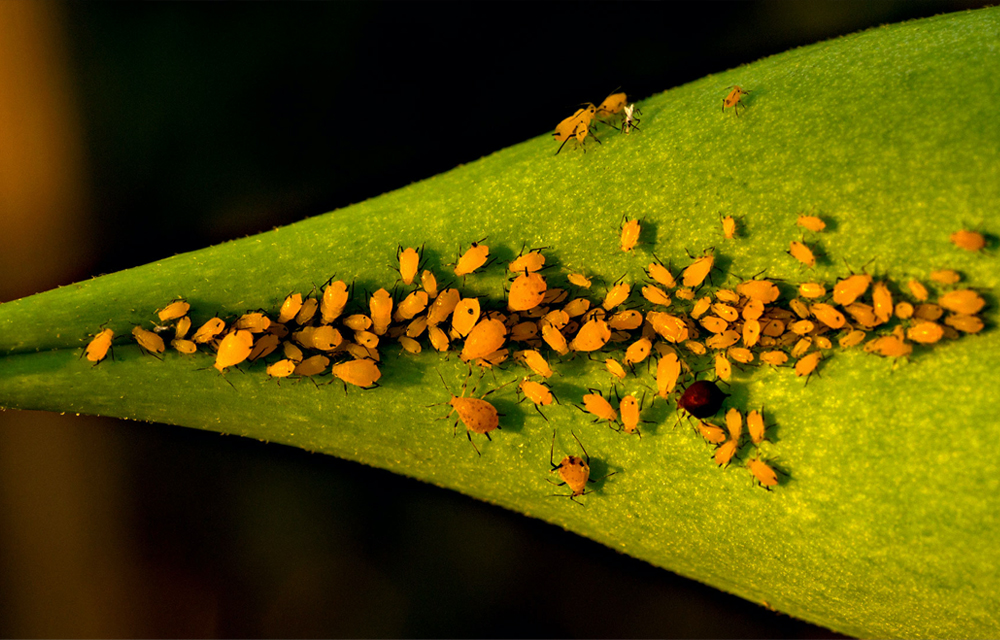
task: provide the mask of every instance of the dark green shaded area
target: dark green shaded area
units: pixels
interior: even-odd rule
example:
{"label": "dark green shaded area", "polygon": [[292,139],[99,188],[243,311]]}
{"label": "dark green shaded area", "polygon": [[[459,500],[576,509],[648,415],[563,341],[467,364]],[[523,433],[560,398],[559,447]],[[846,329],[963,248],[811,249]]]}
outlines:
{"label": "dark green shaded area", "polygon": [[[625,273],[637,283],[652,253],[683,266],[692,254],[714,245],[723,277],[767,271],[772,278],[832,280],[847,273],[842,261],[900,281],[943,267],[956,268],[994,304],[997,272],[994,254],[967,254],[949,245],[948,234],[966,225],[996,233],[995,203],[1000,195],[1000,128],[996,111],[999,13],[986,10],[887,27],[789,52],[655,96],[642,103],[642,132],[625,137],[609,131],[585,153],[567,147],[558,157],[551,139],[535,139],[404,189],[275,231],[5,304],[0,317],[0,405],[81,412],[172,423],[286,443],[398,471],[555,523],[666,568],[845,633],[884,636],[992,636],[997,630],[996,475],[986,444],[997,441],[995,330],[923,351],[893,371],[892,363],[860,353],[837,353],[807,387],[789,371],[749,370],[734,379],[734,401],[745,407],[764,405],[777,428],[769,450],[790,477],[772,494],[751,486],[748,472],[735,467],[720,472],[709,461],[710,450],[685,428],[672,429],[673,411],[660,402],[644,418],[657,420],[640,440],[615,434],[568,407],[548,411],[550,424],[515,404],[512,387],[496,395],[505,425],[478,457],[428,403],[448,400],[434,367],[456,388],[464,374],[458,359],[385,357],[383,387],[369,392],[265,380],[259,366],[221,381],[206,357],[153,360],[129,345],[116,349],[116,360],[94,368],[76,356],[90,333],[107,320],[121,334],[178,295],[189,299],[196,319],[260,307],[275,309],[288,290],[309,288],[335,274],[370,290],[396,280],[390,265],[396,245],[426,245],[431,267],[442,273],[461,245],[485,236],[502,264],[524,245],[549,247],[550,261],[612,280]],[[618,470],[579,506],[549,497],[548,452],[553,427],[558,431],[557,452],[574,453],[573,429],[589,449],[596,475]],[[807,239],[827,256],[808,275],[783,251],[803,233],[793,225],[796,213],[810,209],[833,223],[827,233]],[[553,385],[565,401],[578,401],[586,386],[609,386],[598,364],[579,359],[558,365],[564,375]],[[617,249],[617,227],[623,214],[643,219],[645,243],[631,256]],[[499,299],[502,276],[496,266],[483,277],[469,277],[463,288]],[[751,90],[739,118],[720,112],[721,100],[732,83]],[[719,213],[737,216],[741,238],[722,240]]]}

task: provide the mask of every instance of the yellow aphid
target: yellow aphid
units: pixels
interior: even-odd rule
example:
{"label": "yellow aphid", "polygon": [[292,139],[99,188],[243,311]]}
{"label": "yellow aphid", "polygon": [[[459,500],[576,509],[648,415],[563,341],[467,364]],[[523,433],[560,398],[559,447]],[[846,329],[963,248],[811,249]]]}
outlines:
{"label": "yellow aphid", "polygon": [[742,89],[739,85],[734,85],[731,92],[724,98],[722,108],[723,112],[730,107],[734,109],[734,114],[738,117],[738,106],[742,104],[742,96],[750,93],[750,91]]}
{"label": "yellow aphid", "polygon": [[894,312],[897,318],[902,319],[908,319],[914,315],[914,308],[912,304],[904,301],[896,304],[894,308]]}
{"label": "yellow aphid", "polygon": [[801,298],[795,298],[789,301],[789,305],[794,313],[802,319],[808,318],[810,314],[808,306]]}
{"label": "yellow aphid", "polygon": [[428,326],[428,338],[435,349],[440,352],[448,351],[449,347],[449,339],[447,333],[434,324],[433,326]]}
{"label": "yellow aphid", "polygon": [[180,299],[171,303],[164,308],[156,312],[161,322],[166,322],[183,317],[187,314],[191,305],[182,299]]}
{"label": "yellow aphid", "polygon": [[355,331],[362,331],[370,329],[372,325],[372,321],[371,318],[364,314],[353,314],[343,319],[343,324],[348,328]]}
{"label": "yellow aphid", "polygon": [[639,434],[638,427],[640,420],[641,405],[633,395],[627,395],[619,402],[619,410],[624,431],[629,434],[635,433]]}
{"label": "yellow aphid", "polygon": [[643,297],[651,303],[663,306],[670,306],[671,302],[672,302],[670,296],[662,289],[654,285],[648,285],[643,287],[642,292]]}
{"label": "yellow aphid", "polygon": [[609,318],[608,323],[612,329],[620,331],[630,331],[639,328],[643,323],[644,318],[641,312],[636,310],[626,310],[617,313]]}
{"label": "yellow aphid", "polygon": [[716,353],[715,362],[715,372],[718,379],[725,381],[729,381],[731,377],[732,371],[731,363],[729,361],[722,352]]}
{"label": "yellow aphid", "polygon": [[607,323],[601,319],[596,318],[590,320],[583,325],[569,346],[571,350],[583,352],[591,352],[602,348],[611,338],[611,330]]}
{"label": "yellow aphid", "polygon": [[907,284],[912,296],[918,301],[922,302],[928,300],[928,292],[925,286],[915,279],[911,279]]}
{"label": "yellow aphid", "polygon": [[668,288],[676,288],[676,282],[673,276],[667,268],[661,263],[657,261],[649,264],[646,270],[648,276],[658,283]]}
{"label": "yellow aphid", "polygon": [[767,280],[762,279],[760,280],[750,280],[737,285],[737,291],[742,295],[752,300],[757,300],[766,305],[772,303],[779,297],[780,293],[776,285]]}
{"label": "yellow aphid", "polygon": [[379,288],[371,297],[369,304],[373,326],[372,331],[377,335],[383,335],[387,330],[392,318],[393,301],[391,295],[383,288]]}
{"label": "yellow aphid", "polygon": [[295,293],[286,297],[280,308],[278,322],[284,324],[296,317],[303,305],[303,301],[301,293]]}
{"label": "yellow aphid", "polygon": [[564,302],[568,297],[568,291],[562,288],[548,288],[545,293],[542,302],[545,305],[558,304]]}
{"label": "yellow aphid", "polygon": [[[380,340],[377,334],[367,331],[357,331],[354,335],[354,341],[367,349],[372,349],[377,348]],[[303,345],[306,346],[317,346],[312,344],[310,345]]]}
{"label": "yellow aphid", "polygon": [[293,372],[297,376],[308,377],[318,375],[324,372],[330,361],[328,357],[321,355],[316,355],[305,359],[295,365]]}
{"label": "yellow aphid", "polygon": [[791,357],[798,359],[806,353],[813,344],[813,339],[810,337],[804,337],[797,341],[797,342],[790,352]]}
{"label": "yellow aphid", "polygon": [[752,441],[755,445],[759,445],[765,438],[766,425],[762,413],[752,409],[747,415],[746,419],[748,431]]}
{"label": "yellow aphid", "polygon": [[538,323],[531,321],[527,321],[516,324],[510,329],[510,342],[527,342],[533,340],[538,336],[539,330]]}
{"label": "yellow aphid", "polygon": [[984,322],[978,317],[973,315],[963,314],[951,314],[945,320],[945,324],[965,333],[977,333],[984,328]]}
{"label": "yellow aphid", "polygon": [[508,297],[508,308],[512,311],[524,311],[535,308],[543,301],[547,287],[545,280],[540,274],[530,272],[516,277],[511,286]]}
{"label": "yellow aphid", "polygon": [[730,439],[738,443],[742,435],[743,423],[743,417],[737,408],[730,408],[725,415],[726,426]]}
{"label": "yellow aphid", "polygon": [[593,389],[589,389],[590,393],[583,396],[583,401],[584,405],[581,410],[596,416],[597,420],[605,420],[611,423],[616,423],[618,419],[618,413],[599,391]]}
{"label": "yellow aphid", "polygon": [[425,310],[429,302],[429,296],[425,291],[419,290],[412,292],[398,304],[396,310],[393,315],[393,320],[399,322],[410,320]]}
{"label": "yellow aphid", "polygon": [[875,353],[884,357],[890,357],[897,358],[909,355],[912,351],[912,346],[896,336],[883,336],[867,342],[863,350],[869,353]]}
{"label": "yellow aphid", "polygon": [[694,299],[695,295],[694,291],[690,288],[685,287],[677,290],[675,294],[678,298],[690,301]]}
{"label": "yellow aphid", "polygon": [[872,328],[882,322],[876,317],[873,306],[862,303],[855,302],[846,306],[845,311],[854,319],[856,323],[868,328]]}
{"label": "yellow aphid", "polygon": [[180,339],[185,338],[192,324],[190,317],[185,315],[179,319],[175,327],[175,338]]}
{"label": "yellow aphid", "polygon": [[336,364],[331,369],[331,374],[345,383],[364,388],[370,387],[378,382],[382,374],[374,361],[366,359],[358,359]]}
{"label": "yellow aphid", "polygon": [[736,220],[731,216],[726,216],[722,218],[722,228],[725,239],[733,239],[736,233]]}
{"label": "yellow aphid", "polygon": [[[481,455],[471,436],[473,432],[483,435],[490,439],[489,433],[499,427],[499,415],[495,407],[484,398],[497,389],[485,393],[481,398],[465,397],[466,383],[462,383],[462,396],[454,396],[449,389],[450,400],[443,404],[449,404],[452,408],[444,418],[450,417],[452,413],[457,413],[457,418],[454,427],[456,431],[459,419],[466,428],[466,433],[469,441],[475,449],[477,455]],[[448,388],[442,376],[442,383]]]}
{"label": "yellow aphid", "polygon": [[541,415],[545,417],[538,408],[540,406],[548,406],[554,401],[554,397],[549,387],[541,383],[529,380],[528,378],[524,378],[518,388],[521,393],[526,398],[532,401]]}
{"label": "yellow aphid", "polygon": [[799,287],[799,292],[802,297],[812,299],[820,298],[826,294],[826,289],[822,284],[809,282],[807,283],[802,283]]}
{"label": "yellow aphid", "polygon": [[219,346],[215,364],[213,365],[218,371],[223,372],[227,368],[241,363],[247,359],[252,351],[253,341],[253,334],[247,330],[238,330],[229,333],[223,338]]}
{"label": "yellow aphid", "polygon": [[577,317],[587,312],[591,306],[590,300],[583,298],[577,298],[572,300],[563,307],[563,311],[571,318]]}
{"label": "yellow aphid", "polygon": [[627,102],[627,97],[625,92],[620,92],[609,95],[597,108],[596,113],[597,117],[604,117],[616,115],[621,112]]}
{"label": "yellow aphid", "polygon": [[437,298],[438,290],[436,276],[430,270],[424,270],[421,275],[421,286],[431,299]]}
{"label": "yellow aphid", "polygon": [[712,311],[719,317],[728,322],[736,322],[740,316],[736,309],[729,305],[721,303],[716,303],[712,305]]}
{"label": "yellow aphid", "polygon": [[747,364],[752,363],[755,357],[753,352],[750,349],[737,347],[731,347],[728,351],[728,357],[742,364]]}
{"label": "yellow aphid", "polygon": [[740,340],[741,336],[738,332],[730,329],[719,334],[713,335],[706,339],[705,342],[706,346],[716,350],[721,350],[726,349],[735,344]]}
{"label": "yellow aphid", "polygon": [[112,345],[114,333],[110,328],[105,328],[93,337],[85,349],[85,353],[87,360],[96,364],[104,359]]}
{"label": "yellow aphid", "polygon": [[721,427],[712,424],[699,421],[696,426],[699,433],[705,440],[711,444],[720,444],[725,442],[727,438],[726,431]]}
{"label": "yellow aphid", "polygon": [[892,317],[893,308],[892,295],[888,288],[884,282],[879,282],[874,285],[873,292],[873,303],[875,315],[882,324],[886,322]]}
{"label": "yellow aphid", "polygon": [[676,316],[661,312],[647,312],[646,319],[657,333],[666,340],[673,343],[679,343],[688,340],[689,336],[688,328],[684,320]]}
{"label": "yellow aphid", "polygon": [[612,287],[607,293],[603,301],[602,305],[605,310],[609,311],[625,302],[630,294],[631,286],[627,283],[623,282],[619,282]]}
{"label": "yellow aphid", "polygon": [[941,284],[950,285],[958,283],[961,279],[961,275],[957,272],[953,270],[944,269],[931,272],[929,276],[930,279]]}
{"label": "yellow aphid", "polygon": [[561,355],[567,355],[569,351],[568,343],[563,335],[558,329],[547,323],[542,323],[542,338],[548,346]]}
{"label": "yellow aphid", "polygon": [[907,329],[906,336],[911,341],[923,344],[931,344],[939,341],[944,334],[944,330],[938,323],[925,321],[916,323]]}
{"label": "yellow aphid", "polygon": [[269,328],[271,321],[264,313],[258,312],[253,312],[242,315],[236,322],[234,326],[238,329],[244,329],[254,333],[261,333],[265,331]]}
{"label": "yellow aphid", "polygon": [[867,335],[865,331],[857,330],[852,330],[837,341],[842,348],[849,348],[857,345],[864,341],[864,340]]}
{"label": "yellow aphid", "polygon": [[741,314],[745,321],[758,320],[763,314],[764,310],[764,303],[758,299],[750,299],[745,305]]}
{"label": "yellow aphid", "polygon": [[[344,281],[338,280],[327,284],[324,288],[320,305],[321,320],[322,324],[330,324],[341,315],[349,299],[348,286]],[[309,320],[301,321],[297,318],[298,324],[303,324]]]}
{"label": "yellow aphid", "polygon": [[477,270],[485,264],[489,255],[489,246],[473,242],[470,247],[459,259],[454,270],[455,275],[461,277],[465,276]]}
{"label": "yellow aphid", "polygon": [[132,334],[138,344],[147,351],[154,354],[165,352],[165,344],[161,337],[154,332],[146,330],[139,326],[135,326],[132,331]]}
{"label": "yellow aphid", "polygon": [[553,375],[553,371],[543,356],[536,350],[526,350],[515,353],[515,359],[522,361],[535,373],[545,378],[549,378]]}
{"label": "yellow aphid", "polygon": [[626,372],[622,365],[618,361],[613,358],[607,358],[604,363],[606,370],[617,379],[624,380],[626,376]]}
{"label": "yellow aphid", "polygon": [[[316,328],[312,334],[311,339],[312,347],[322,351],[331,351],[337,348],[342,343],[343,339],[339,331],[333,327],[328,325],[324,325]],[[376,345],[372,345],[373,347],[377,345],[377,337],[376,340]],[[361,334],[367,332],[357,332]]]}
{"label": "yellow aphid", "polygon": [[944,314],[944,309],[940,306],[936,304],[925,303],[917,306],[914,311],[914,316],[922,320],[935,321],[939,319]]}
{"label": "yellow aphid", "polygon": [[427,320],[426,316],[419,316],[409,323],[405,331],[406,336],[414,339],[420,336],[427,328]]}
{"label": "yellow aphid", "polygon": [[826,223],[821,218],[814,216],[799,215],[797,219],[796,224],[810,231],[818,233],[823,231],[826,227]]}
{"label": "yellow aphid", "polygon": [[814,372],[822,357],[820,352],[813,352],[799,359],[795,366],[796,375],[800,377],[805,376],[809,376]]}
{"label": "yellow aphid", "polygon": [[817,262],[811,249],[803,243],[798,241],[791,241],[788,253],[806,267],[813,268]]}
{"label": "yellow aphid", "polygon": [[300,325],[304,325],[311,321],[319,307],[319,302],[314,298],[306,298],[303,303],[299,311],[294,318],[295,322]]}
{"label": "yellow aphid", "polygon": [[834,303],[844,306],[849,305],[866,292],[872,280],[871,276],[867,274],[857,274],[838,281],[834,288],[833,295],[833,299]]}
{"label": "yellow aphid", "polygon": [[969,289],[953,291],[946,293],[939,298],[938,303],[941,307],[954,312],[969,315],[976,314],[982,309],[985,304],[985,300],[974,291]]}
{"label": "yellow aphid", "polygon": [[[277,335],[271,334],[266,334],[258,339],[255,343],[248,358],[251,361],[255,361],[260,358],[268,356],[276,350],[280,343],[280,339]],[[179,352],[182,350],[178,348]]]}
{"label": "yellow aphid", "polygon": [[516,258],[508,264],[508,271],[520,274],[537,272],[543,268],[546,260],[544,255],[541,254],[539,250],[533,250],[526,254],[522,253]]}
{"label": "yellow aphid", "polygon": [[656,379],[657,383],[657,394],[661,397],[666,399],[673,391],[681,372],[681,365],[677,355],[674,353],[670,353],[661,357],[657,365]]}
{"label": "yellow aphid", "polygon": [[816,303],[811,306],[810,310],[817,319],[833,329],[838,329],[844,326],[846,319],[842,314],[829,304],[823,303]]}
{"label": "yellow aphid", "polygon": [[711,306],[711,297],[706,296],[697,300],[693,306],[690,315],[693,318],[698,319],[708,311]]}
{"label": "yellow aphid", "polygon": [[783,351],[772,350],[761,353],[760,356],[761,361],[772,366],[780,366],[787,362],[789,356]]}
{"label": "yellow aphid", "polygon": [[290,332],[287,325],[272,321],[269,326],[268,331],[269,334],[277,336],[279,339],[287,337]]}
{"label": "yellow aphid", "polygon": [[714,266],[714,256],[709,254],[696,259],[693,263],[683,270],[682,275],[682,282],[684,287],[697,287],[702,284]]}
{"label": "yellow aphid", "polygon": [[592,104],[588,103],[584,108],[579,109],[571,116],[563,120],[557,125],[553,134],[555,141],[562,142],[556,154],[557,155],[569,139],[576,139],[578,143],[583,143],[590,130],[591,124],[596,112],[596,107]]}
{"label": "yellow aphid", "polygon": [[190,355],[197,352],[197,345],[193,341],[179,338],[174,338],[170,343],[173,348],[180,353],[187,355]]}
{"label": "yellow aphid", "polygon": [[401,249],[401,247],[397,247],[397,258],[399,262],[399,268],[400,278],[405,285],[411,285],[419,269],[420,254],[416,249],[412,248]]}
{"label": "yellow aphid", "polygon": [[765,323],[761,329],[760,333],[766,336],[773,337],[777,337],[783,334],[785,330],[786,324],[782,321],[776,318],[772,318]]}
{"label": "yellow aphid", "polygon": [[282,348],[285,358],[292,360],[296,362],[300,362],[303,360],[304,356],[303,352],[295,345],[290,342],[282,342]]}
{"label": "yellow aphid", "polygon": [[485,358],[502,347],[506,339],[507,330],[502,321],[495,319],[487,319],[477,324],[468,335],[460,356],[463,361],[467,361],[478,358]]}
{"label": "yellow aphid", "polygon": [[984,237],[981,233],[965,230],[961,230],[950,234],[950,241],[959,248],[972,252],[979,251],[985,247],[986,242]]}
{"label": "yellow aphid", "polygon": [[713,457],[715,463],[719,466],[728,466],[737,451],[738,446],[738,442],[734,440],[729,440],[717,447]]}
{"label": "yellow aphid", "polygon": [[722,333],[728,329],[728,323],[724,320],[715,316],[706,316],[700,319],[700,324],[711,333],[718,334]]}
{"label": "yellow aphid", "polygon": [[457,289],[449,288],[440,293],[428,309],[427,317],[429,327],[446,321],[455,309],[461,300],[461,296]]}
{"label": "yellow aphid", "polygon": [[778,483],[777,473],[773,468],[757,457],[753,457],[748,461],[747,466],[756,482],[769,491],[771,486],[776,486]]}
{"label": "yellow aphid", "polygon": [[567,276],[568,281],[572,284],[579,287],[589,289],[592,284],[591,280],[582,274],[576,273],[572,273]]}
{"label": "yellow aphid", "polygon": [[[554,443],[556,434],[554,430],[550,454],[550,472],[557,472],[562,480],[557,486],[568,486],[571,492],[570,494],[553,494],[557,496],[567,497],[578,504],[582,504],[575,498],[592,492],[586,490],[587,482],[595,483],[599,480],[590,479],[590,458],[579,439],[571,432],[584,454],[586,461],[576,456],[568,455],[564,457],[558,465],[554,463]],[[616,472],[603,476],[608,477]]]}
{"label": "yellow aphid", "polygon": [[273,378],[284,378],[290,376],[294,372],[296,365],[294,361],[287,359],[282,359],[270,365],[266,368],[267,375]]}
{"label": "yellow aphid", "polygon": [[697,355],[704,355],[707,351],[705,345],[697,341],[692,340],[688,340],[683,342],[683,346],[688,350],[693,353]]}
{"label": "yellow aphid", "polygon": [[620,246],[623,252],[628,252],[632,251],[638,241],[639,236],[641,232],[640,220],[634,219],[629,220],[626,216],[621,227],[620,240]]}
{"label": "yellow aphid", "polygon": [[652,344],[650,340],[646,338],[640,338],[628,347],[623,361],[626,366],[630,366],[644,361],[649,355],[652,348]]}
{"label": "yellow aphid", "polygon": [[480,318],[481,308],[478,298],[465,298],[460,300],[454,308],[452,320],[452,329],[458,336],[463,337],[467,336],[475,326]]}

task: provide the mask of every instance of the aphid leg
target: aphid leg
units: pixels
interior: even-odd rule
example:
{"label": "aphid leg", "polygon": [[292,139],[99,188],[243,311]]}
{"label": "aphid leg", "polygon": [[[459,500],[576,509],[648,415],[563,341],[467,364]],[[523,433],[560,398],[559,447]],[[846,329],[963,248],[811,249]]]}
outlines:
{"label": "aphid leg", "polygon": [[474,442],[471,436],[471,431],[467,430],[467,433],[468,439],[470,443],[473,447],[477,454],[477,456],[481,457],[481,453],[480,451]]}
{"label": "aphid leg", "polygon": [[548,420],[546,416],[541,411],[538,405],[534,403],[534,407],[539,414],[540,415],[548,422]]}

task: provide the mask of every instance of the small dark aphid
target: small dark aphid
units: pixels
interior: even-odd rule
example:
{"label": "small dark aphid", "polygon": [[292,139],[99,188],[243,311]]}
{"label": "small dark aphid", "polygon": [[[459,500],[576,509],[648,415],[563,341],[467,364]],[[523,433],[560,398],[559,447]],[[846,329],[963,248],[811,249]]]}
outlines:
{"label": "small dark aphid", "polygon": [[686,411],[694,417],[702,419],[714,415],[720,410],[723,400],[729,395],[722,391],[714,382],[705,380],[695,382],[688,387],[677,401],[678,407]]}

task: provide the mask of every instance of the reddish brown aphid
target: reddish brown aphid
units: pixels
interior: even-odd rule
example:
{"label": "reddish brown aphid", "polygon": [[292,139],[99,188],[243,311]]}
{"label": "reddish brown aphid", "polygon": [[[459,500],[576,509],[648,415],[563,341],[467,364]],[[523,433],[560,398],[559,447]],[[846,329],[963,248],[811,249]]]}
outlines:
{"label": "reddish brown aphid", "polygon": [[721,407],[724,400],[727,396],[713,381],[701,380],[693,383],[686,389],[677,402],[678,407],[696,418],[704,419],[716,414]]}
{"label": "reddish brown aphid", "polygon": [[722,107],[723,113],[727,107],[728,108],[733,107],[735,116],[738,116],[738,108],[742,103],[742,96],[749,94],[751,91],[742,89],[739,85],[732,85],[732,90],[723,100]]}

